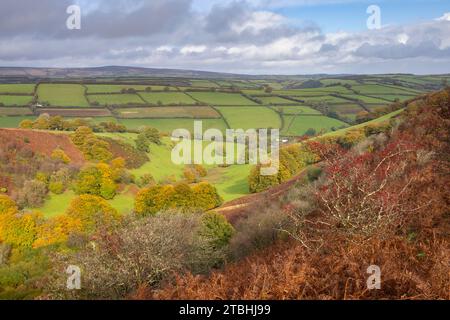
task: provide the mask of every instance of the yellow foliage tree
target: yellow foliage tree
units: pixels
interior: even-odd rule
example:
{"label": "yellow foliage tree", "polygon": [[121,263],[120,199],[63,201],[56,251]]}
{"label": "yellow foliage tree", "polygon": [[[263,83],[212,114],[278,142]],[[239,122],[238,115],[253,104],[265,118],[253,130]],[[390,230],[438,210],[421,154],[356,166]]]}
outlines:
{"label": "yellow foliage tree", "polygon": [[32,246],[35,248],[43,247],[59,243],[63,243],[66,242],[70,234],[74,233],[78,233],[82,231],[82,223],[80,219],[65,215],[59,216],[48,220],[37,228],[37,237]]}
{"label": "yellow foliage tree", "polygon": [[10,244],[16,247],[31,247],[36,239],[37,235],[37,230],[39,222],[42,218],[41,214],[37,212],[29,213],[19,213],[17,208],[10,208],[0,216],[0,241]]}
{"label": "yellow foliage tree", "polygon": [[81,230],[83,233],[90,234],[96,231],[99,227],[110,228],[114,227],[120,221],[120,216],[118,213],[107,201],[100,197],[92,195],[80,195],[72,200],[69,207],[66,212],[69,217],[80,220],[81,224]]}

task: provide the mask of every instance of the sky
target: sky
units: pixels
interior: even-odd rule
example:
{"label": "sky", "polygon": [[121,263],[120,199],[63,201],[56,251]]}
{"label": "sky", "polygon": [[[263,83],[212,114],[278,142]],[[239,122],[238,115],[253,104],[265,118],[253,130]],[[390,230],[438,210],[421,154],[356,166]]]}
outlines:
{"label": "sky", "polygon": [[[238,0],[0,0],[0,66],[59,67],[92,67],[113,65],[212,71],[248,74],[344,74],[408,73],[425,74],[450,73],[450,1],[434,0]],[[67,29],[67,20],[74,21],[66,11],[70,5],[78,5],[81,11],[79,29]],[[373,11],[368,12],[368,7],[374,5],[379,8],[379,20],[373,19]],[[377,28],[368,27],[367,20],[380,22]]]}

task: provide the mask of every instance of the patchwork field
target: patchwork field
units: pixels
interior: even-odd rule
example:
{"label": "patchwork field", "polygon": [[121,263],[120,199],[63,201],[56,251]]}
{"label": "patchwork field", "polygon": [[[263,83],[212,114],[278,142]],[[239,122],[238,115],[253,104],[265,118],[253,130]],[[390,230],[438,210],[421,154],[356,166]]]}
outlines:
{"label": "patchwork field", "polygon": [[273,110],[269,108],[265,107],[218,107],[218,109],[227,121],[232,129],[271,128],[281,128],[281,120],[278,114]]}
{"label": "patchwork field", "polygon": [[289,115],[284,116],[285,126],[286,127],[282,130],[282,134],[290,136],[297,136],[305,134],[308,129],[314,129],[317,133],[321,132],[325,132],[339,129],[343,127],[347,127],[347,124],[339,120],[323,116],[296,116]]}
{"label": "patchwork field", "polygon": [[161,107],[139,108],[132,108],[118,109],[116,110],[121,118],[128,118],[132,119],[143,118],[195,118],[199,119],[210,118],[221,118],[220,114],[217,111],[210,107]]}
{"label": "patchwork field", "polygon": [[104,106],[107,105],[116,105],[139,104],[145,104],[145,102],[136,94],[113,94],[109,95],[107,94],[104,94],[100,95],[89,95],[88,98],[91,104],[95,104],[97,103]]}
{"label": "patchwork field", "polygon": [[43,104],[48,103],[52,106],[71,107],[89,107],[89,104],[84,95],[85,88],[81,85],[75,84],[42,84],[38,86],[38,92],[39,102]]}
{"label": "patchwork field", "polygon": [[[357,114],[362,111],[374,111],[398,100],[405,101],[426,90],[430,86],[442,83],[442,76],[381,75],[377,76],[333,77],[319,80],[323,86],[315,88],[300,88],[310,79],[302,78],[278,80],[257,79],[253,80],[237,79],[148,79],[125,78],[121,80],[104,78],[98,81],[110,82],[93,84],[66,83],[40,84],[37,89],[38,101],[45,107],[31,108],[18,108],[32,102],[35,84],[0,84],[0,113],[1,119],[0,126],[9,127],[16,127],[25,116],[32,118],[40,114],[59,115],[70,118],[90,118],[94,122],[105,121],[113,121],[121,123],[134,130],[144,126],[152,126],[164,132],[169,133],[178,128],[193,129],[193,119],[202,119],[205,128],[217,128],[224,131],[227,127],[238,128],[280,128],[285,135],[302,135],[307,129],[328,130],[342,126],[343,122],[322,115],[316,108],[327,114],[322,108],[334,112],[345,122],[355,123]],[[263,105],[253,102],[240,93],[222,92],[231,88],[258,98]],[[120,93],[125,89],[134,89],[138,93]],[[305,103],[285,99],[280,96],[292,97]],[[266,92],[267,86],[273,89]],[[213,92],[211,88],[220,89]],[[353,98],[359,102],[352,102]]]}
{"label": "patchwork field", "polygon": [[300,106],[279,106],[273,107],[271,108],[283,114],[288,114],[293,115],[300,114],[314,115],[318,115],[322,114],[318,111],[312,108],[307,106],[303,106],[299,105]]}
{"label": "patchwork field", "polygon": [[33,113],[30,108],[24,107],[0,107],[0,116],[16,116],[33,115]]}
{"label": "patchwork field", "polygon": [[[123,90],[129,89],[133,89],[137,91],[144,91],[148,89],[148,88],[152,91],[161,91],[165,90],[165,86],[143,85],[107,85],[95,84],[93,85],[91,84],[86,85],[86,86],[88,90],[87,92],[88,94],[103,93],[119,93]],[[167,87],[168,90],[176,90],[175,88],[171,87]]]}
{"label": "patchwork field", "polygon": [[160,105],[158,104],[165,105],[178,105],[183,104],[188,105],[192,105],[196,104],[196,101],[186,94],[182,92],[173,92],[169,93],[165,92],[159,93],[150,93],[144,92],[139,95],[147,102],[151,104]]}
{"label": "patchwork field", "polygon": [[[176,129],[180,129],[181,128],[186,129],[192,132],[194,128],[194,121],[196,120],[190,119],[149,119],[121,119],[117,121],[130,129],[139,129],[140,127],[147,126],[153,127],[164,133],[168,133],[169,134]],[[203,127],[204,130],[211,128],[215,128],[224,131],[227,129],[227,126],[223,119],[202,119]]]}
{"label": "patchwork field", "polygon": [[258,99],[262,101],[263,104],[270,105],[275,105],[292,104],[296,104],[296,102],[286,99],[280,97],[272,96],[270,97],[258,97]]}
{"label": "patchwork field", "polygon": [[17,128],[22,121],[28,119],[33,120],[37,117],[31,116],[0,116],[0,128]]}
{"label": "patchwork field", "polygon": [[26,96],[8,95],[0,95],[0,105],[9,106],[24,106],[30,104],[33,98],[32,96]]}
{"label": "patchwork field", "polygon": [[35,88],[35,84],[0,84],[0,94],[2,93],[17,94],[33,94]]}
{"label": "patchwork field", "polygon": [[361,93],[366,94],[411,94],[416,95],[421,93],[421,92],[413,89],[400,87],[390,86],[375,84],[367,84],[363,85],[356,85],[352,86],[352,89]]}
{"label": "patchwork field", "polygon": [[239,105],[247,106],[252,105],[258,105],[240,94],[229,93],[215,92],[190,92],[189,94],[198,101],[213,105],[221,106],[230,105],[236,106]]}
{"label": "patchwork field", "polygon": [[365,103],[370,103],[387,104],[390,102],[380,98],[378,98],[370,96],[360,95],[353,94],[351,95],[343,95],[343,97],[344,97],[355,100],[354,99],[361,101]]}
{"label": "patchwork field", "polygon": [[77,117],[81,118],[88,117],[107,117],[112,115],[110,111],[106,108],[98,109],[88,108],[90,109],[76,109],[72,108],[68,109],[52,108],[40,108],[36,110],[40,114],[46,113],[51,116],[55,116],[57,115],[65,117]]}

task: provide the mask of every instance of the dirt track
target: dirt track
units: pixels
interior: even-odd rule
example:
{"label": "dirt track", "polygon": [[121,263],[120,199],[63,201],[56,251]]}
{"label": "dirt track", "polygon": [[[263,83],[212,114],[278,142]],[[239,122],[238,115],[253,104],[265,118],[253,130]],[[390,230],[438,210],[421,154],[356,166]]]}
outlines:
{"label": "dirt track", "polygon": [[305,177],[306,173],[306,170],[302,170],[298,175],[279,185],[260,193],[248,195],[231,201],[224,204],[220,207],[214,210],[215,211],[221,213],[232,223],[238,222],[236,221],[247,216],[253,211],[266,206],[271,202],[278,199],[290,189],[296,182]]}

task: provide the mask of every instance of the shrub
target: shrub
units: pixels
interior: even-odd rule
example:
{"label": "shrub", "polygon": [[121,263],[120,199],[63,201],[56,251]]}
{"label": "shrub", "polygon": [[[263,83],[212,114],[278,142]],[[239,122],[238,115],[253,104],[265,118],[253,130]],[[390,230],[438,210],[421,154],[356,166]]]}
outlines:
{"label": "shrub", "polygon": [[[49,283],[53,287],[47,287],[46,291],[54,298],[101,299],[120,299],[132,293],[141,286],[152,287],[157,285],[163,280],[168,280],[173,273],[180,273],[184,270],[206,270],[217,261],[220,253],[210,249],[208,245],[208,238],[198,237],[199,223],[199,215],[194,214],[190,215],[172,213],[128,221],[125,226],[112,233],[102,233],[95,242],[95,250],[89,245],[76,255],[69,256],[62,254],[57,257],[55,263],[55,275],[56,280]],[[65,270],[69,258],[72,263],[81,267],[83,271],[83,285],[81,290],[73,291],[68,291],[65,286]]]}
{"label": "shrub", "polygon": [[194,203],[193,205],[197,208],[203,209],[204,210],[208,210],[213,209],[220,206],[223,202],[223,200],[214,186],[206,182],[202,182],[193,186],[192,190],[194,194]]}
{"label": "shrub", "polygon": [[117,186],[112,179],[103,178],[101,183],[100,194],[103,198],[108,200],[113,199],[116,194],[117,188]]}
{"label": "shrub", "polygon": [[60,194],[64,193],[65,188],[64,184],[60,181],[49,182],[49,191],[55,194]]}
{"label": "shrub", "polygon": [[17,208],[16,204],[9,196],[5,195],[0,195],[0,214],[2,214],[6,212],[7,210]]}
{"label": "shrub", "polygon": [[226,219],[223,215],[215,212],[209,212],[204,214],[201,221],[201,225],[200,234],[208,238],[213,248],[222,248],[228,245],[231,238],[234,232],[234,229],[230,223]]}
{"label": "shrub", "polygon": [[307,176],[309,181],[312,182],[318,179],[322,173],[322,169],[319,167],[313,166],[315,167],[312,167],[308,168],[307,172]]}
{"label": "shrub", "polygon": [[17,202],[20,207],[28,207],[35,208],[40,207],[44,204],[47,193],[47,187],[45,183],[37,180],[31,180],[25,182],[23,188],[19,192],[17,196]]}
{"label": "shrub", "polygon": [[66,164],[70,163],[71,161],[70,157],[61,149],[56,149],[52,152],[51,157],[52,159],[61,161]]}
{"label": "shrub", "polygon": [[138,184],[141,187],[153,186],[157,183],[156,182],[154,178],[153,175],[149,174],[145,174],[139,179]]}

